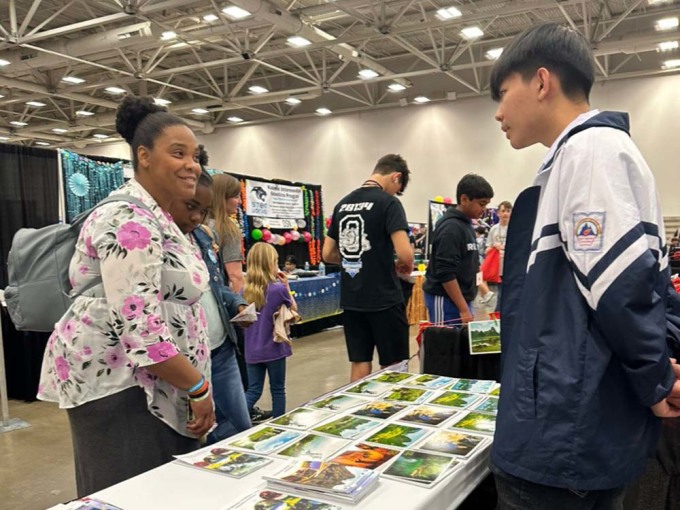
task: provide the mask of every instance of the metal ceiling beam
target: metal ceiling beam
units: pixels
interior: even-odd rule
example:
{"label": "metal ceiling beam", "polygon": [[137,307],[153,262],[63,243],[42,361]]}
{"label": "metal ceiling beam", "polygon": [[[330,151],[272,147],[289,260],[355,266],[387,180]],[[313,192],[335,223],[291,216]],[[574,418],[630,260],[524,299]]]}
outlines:
{"label": "metal ceiling beam", "polygon": [[[277,8],[265,0],[232,0],[232,3],[250,12],[259,19],[265,20],[278,28],[282,32],[303,37],[313,42],[324,42],[329,43],[327,47],[344,60],[350,60],[386,76],[393,74],[392,70],[388,69],[369,57],[362,55],[354,48],[346,44],[337,44],[333,42],[335,37],[315,27],[308,25],[299,17]],[[259,54],[257,58],[263,58]]]}
{"label": "metal ceiling beam", "polygon": [[[120,21],[130,19],[130,15],[122,10],[121,12],[66,25],[49,30],[32,33],[19,38],[16,42],[23,43],[33,43],[53,37],[75,32],[82,30]],[[199,2],[201,0],[169,0],[145,6],[139,9],[139,14],[148,15],[157,12],[179,8],[186,7]]]}

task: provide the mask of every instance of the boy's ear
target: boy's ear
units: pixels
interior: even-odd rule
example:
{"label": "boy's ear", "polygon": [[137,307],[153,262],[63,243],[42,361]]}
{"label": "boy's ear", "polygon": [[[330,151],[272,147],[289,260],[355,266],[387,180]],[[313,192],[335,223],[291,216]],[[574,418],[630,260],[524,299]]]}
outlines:
{"label": "boy's ear", "polygon": [[537,70],[536,74],[536,78],[538,99],[544,99],[551,92],[552,86],[551,78],[555,78],[554,77],[547,68],[542,67]]}

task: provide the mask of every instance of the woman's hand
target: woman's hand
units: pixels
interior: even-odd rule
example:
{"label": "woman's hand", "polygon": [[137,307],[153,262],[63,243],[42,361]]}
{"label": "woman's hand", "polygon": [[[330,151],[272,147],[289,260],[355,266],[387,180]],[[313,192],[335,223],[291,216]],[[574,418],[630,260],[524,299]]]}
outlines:
{"label": "woman's hand", "polygon": [[215,419],[214,406],[212,396],[212,391],[211,389],[209,397],[199,401],[195,401],[189,400],[192,418],[187,424],[187,430],[191,433],[199,437],[205,435],[215,423]]}

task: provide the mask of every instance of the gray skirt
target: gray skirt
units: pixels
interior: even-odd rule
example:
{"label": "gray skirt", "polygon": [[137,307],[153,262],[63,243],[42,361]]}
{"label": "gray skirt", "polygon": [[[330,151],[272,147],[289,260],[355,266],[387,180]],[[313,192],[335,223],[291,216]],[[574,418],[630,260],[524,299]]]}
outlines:
{"label": "gray skirt", "polygon": [[116,394],[67,410],[70,424],[74,453],[78,497],[83,497],[135,476],[173,460],[173,456],[190,452],[199,448],[199,441],[181,435],[149,412],[144,391],[140,388],[130,388]]}

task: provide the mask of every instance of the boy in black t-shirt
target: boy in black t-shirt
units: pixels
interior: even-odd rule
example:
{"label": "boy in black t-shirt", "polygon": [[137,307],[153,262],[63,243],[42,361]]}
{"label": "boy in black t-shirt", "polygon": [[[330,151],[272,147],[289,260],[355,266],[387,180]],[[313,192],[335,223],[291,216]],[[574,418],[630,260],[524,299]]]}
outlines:
{"label": "boy in black t-shirt", "polygon": [[[371,176],[363,185],[346,196],[335,207],[323,249],[323,258],[327,263],[342,264],[341,306],[344,310],[344,328],[353,381],[366,376],[372,371],[373,350],[377,347],[381,368],[409,358],[409,333],[404,300],[396,272],[409,275],[413,269],[414,254],[408,238],[409,228],[403,207],[395,195],[401,195],[408,184],[410,171],[404,159],[397,154],[389,154],[379,160]],[[396,251],[397,263],[393,262]]]}
{"label": "boy in black t-shirt", "polygon": [[477,281],[480,264],[476,235],[471,223],[471,219],[479,219],[484,213],[488,204],[493,196],[493,188],[483,177],[473,174],[467,174],[458,184],[456,193],[457,205],[448,209],[442,218],[436,224],[433,236],[431,257],[426,273],[423,289],[430,320],[434,323],[457,321],[467,323],[473,320],[471,305],[477,294]]}

